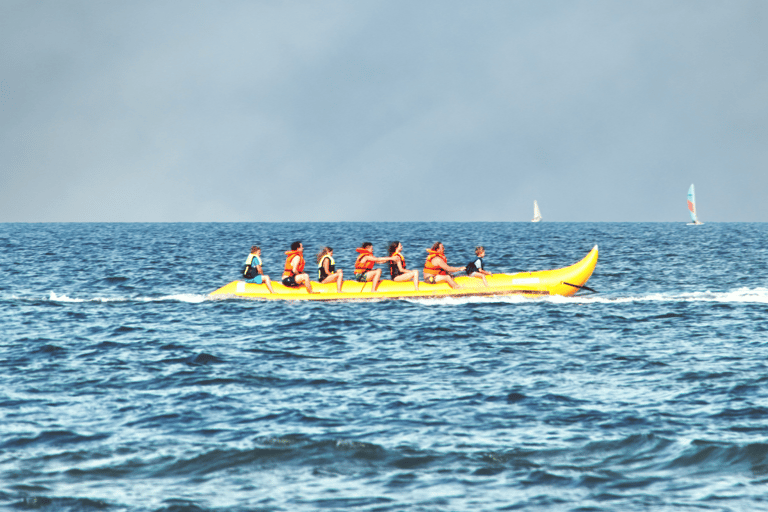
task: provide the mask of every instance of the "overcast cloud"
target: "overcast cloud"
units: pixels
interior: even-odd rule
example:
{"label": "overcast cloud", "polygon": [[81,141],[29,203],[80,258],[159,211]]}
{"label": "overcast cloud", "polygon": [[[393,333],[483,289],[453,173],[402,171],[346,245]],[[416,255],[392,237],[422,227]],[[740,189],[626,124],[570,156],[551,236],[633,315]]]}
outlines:
{"label": "overcast cloud", "polygon": [[695,182],[702,221],[768,221],[768,1],[444,1],[130,1],[4,1],[0,4],[0,222],[77,221],[528,221],[536,198],[546,221],[686,221],[685,197],[690,184]]}

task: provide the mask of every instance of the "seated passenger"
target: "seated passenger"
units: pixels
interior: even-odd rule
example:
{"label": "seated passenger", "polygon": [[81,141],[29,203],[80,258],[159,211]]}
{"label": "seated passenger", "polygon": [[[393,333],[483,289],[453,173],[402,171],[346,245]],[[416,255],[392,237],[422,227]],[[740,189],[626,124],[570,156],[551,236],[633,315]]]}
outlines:
{"label": "seated passenger", "polygon": [[342,290],[343,272],[340,268],[337,272],[335,266],[335,261],[333,258],[333,249],[330,247],[324,247],[322,251],[317,256],[319,282],[323,284],[330,283],[336,280],[337,286],[337,291],[339,294]]}
{"label": "seated passenger", "polygon": [[431,249],[427,249],[428,255],[425,262],[424,271],[424,280],[426,283],[435,284],[439,282],[447,282],[451,288],[456,289],[461,288],[454,280],[449,272],[457,272],[465,270],[466,267],[452,267],[448,265],[444,252],[444,245],[440,242],[436,242]]}
{"label": "seated passenger", "polygon": [[402,254],[402,244],[398,241],[390,243],[389,250],[389,256],[395,258],[389,263],[390,267],[390,273],[393,281],[399,282],[413,280],[414,286],[417,292],[419,289],[419,274],[418,270],[406,270],[406,265],[404,256]]}
{"label": "seated passenger", "polygon": [[262,262],[260,257],[261,249],[255,245],[251,247],[250,253],[244,263],[243,275],[245,278],[245,282],[260,284],[265,283],[270,293],[274,293],[271,284],[270,277],[262,273]]}
{"label": "seated passenger", "polygon": [[313,293],[310,281],[309,275],[303,272],[305,265],[305,261],[303,257],[303,245],[298,241],[291,244],[291,250],[285,252],[286,256],[285,268],[282,277],[282,285],[289,287],[297,287],[303,284],[309,293]]}
{"label": "seated passenger", "polygon": [[355,263],[355,279],[360,282],[364,282],[373,281],[372,287],[372,291],[376,293],[381,276],[381,269],[373,269],[374,264],[392,261],[393,257],[382,258],[373,256],[372,242],[364,242],[361,247],[356,249],[359,254]]}
{"label": "seated passenger", "polygon": [[492,275],[492,273],[485,270],[483,260],[485,256],[485,251],[483,246],[478,246],[475,250],[476,258],[466,266],[466,272],[468,276],[481,279],[487,288],[488,284],[485,275]]}

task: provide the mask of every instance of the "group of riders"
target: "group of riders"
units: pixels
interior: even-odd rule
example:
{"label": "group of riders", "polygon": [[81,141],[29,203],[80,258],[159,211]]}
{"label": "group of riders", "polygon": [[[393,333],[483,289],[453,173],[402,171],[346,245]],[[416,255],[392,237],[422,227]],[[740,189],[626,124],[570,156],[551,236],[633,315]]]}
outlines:
{"label": "group of riders", "polygon": [[[355,262],[354,279],[359,282],[372,282],[373,293],[377,291],[381,279],[382,269],[373,267],[379,263],[389,263],[390,275],[394,281],[412,281],[417,292],[419,288],[419,270],[407,270],[405,259],[402,253],[403,246],[398,240],[389,244],[389,257],[374,257],[372,242],[365,242],[356,250],[359,254]],[[492,274],[484,268],[483,259],[486,252],[481,245],[475,249],[476,259],[463,267],[453,267],[447,264],[444,245],[440,242],[436,242],[431,249],[427,249],[427,255],[423,270],[424,282],[431,284],[445,282],[452,288],[462,288],[453,278],[452,273],[465,271],[471,277],[480,279],[488,286],[485,276]],[[291,244],[291,249],[285,252],[286,256],[284,271],[282,275],[282,284],[287,287],[305,287],[309,293],[314,293],[309,274],[304,272],[305,266],[304,249],[300,240]],[[318,281],[323,284],[336,282],[337,293],[342,291],[343,269],[336,269],[332,247],[325,247],[317,255]],[[274,293],[270,278],[262,271],[261,250],[259,246],[253,245],[243,267],[243,277],[249,282],[266,285],[270,293]]]}

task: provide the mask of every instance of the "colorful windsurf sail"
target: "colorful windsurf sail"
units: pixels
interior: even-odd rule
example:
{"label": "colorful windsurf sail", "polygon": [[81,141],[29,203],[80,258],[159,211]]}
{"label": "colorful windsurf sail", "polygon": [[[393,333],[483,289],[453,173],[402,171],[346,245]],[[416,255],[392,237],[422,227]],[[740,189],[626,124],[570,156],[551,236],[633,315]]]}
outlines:
{"label": "colorful windsurf sail", "polygon": [[697,216],[694,185],[692,183],[688,192],[687,201],[687,205],[691,216],[692,224],[701,224],[697,217]]}

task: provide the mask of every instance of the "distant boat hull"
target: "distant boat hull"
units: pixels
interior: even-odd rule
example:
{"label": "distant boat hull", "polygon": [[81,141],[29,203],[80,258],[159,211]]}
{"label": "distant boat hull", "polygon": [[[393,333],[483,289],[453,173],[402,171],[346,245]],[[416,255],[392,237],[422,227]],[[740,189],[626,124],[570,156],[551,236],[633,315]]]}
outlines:
{"label": "distant boat hull", "polygon": [[446,283],[430,284],[420,282],[418,291],[414,290],[413,282],[396,282],[389,280],[382,280],[376,293],[371,292],[371,282],[343,281],[342,292],[336,292],[336,283],[323,284],[312,282],[312,289],[320,293],[309,294],[303,286],[295,288],[286,287],[277,281],[272,284],[275,293],[270,294],[265,285],[234,281],[209,294],[210,298],[242,298],[272,300],[327,301],[369,300],[380,299],[419,299],[455,297],[522,295],[531,297],[554,295],[569,296],[581,290],[593,273],[598,257],[598,248],[596,245],[581,261],[571,266],[558,269],[512,274],[494,274],[486,277],[489,286],[485,287],[480,279],[462,276],[455,279],[462,288],[453,290]]}

